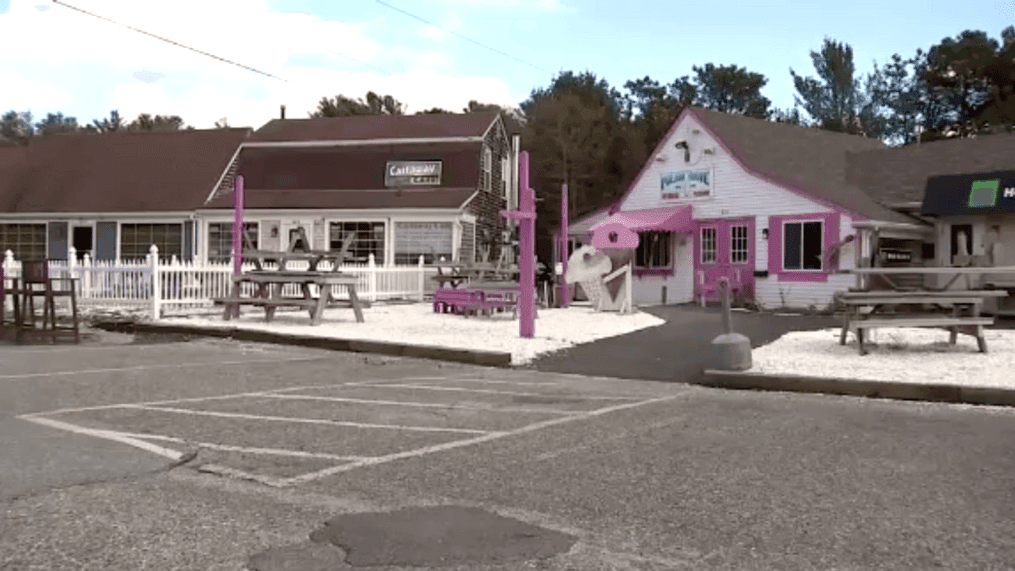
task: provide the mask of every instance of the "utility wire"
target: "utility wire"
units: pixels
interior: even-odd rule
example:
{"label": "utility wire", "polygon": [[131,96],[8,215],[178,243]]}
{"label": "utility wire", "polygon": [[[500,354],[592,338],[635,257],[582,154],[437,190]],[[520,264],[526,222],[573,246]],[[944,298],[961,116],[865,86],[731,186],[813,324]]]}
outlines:
{"label": "utility wire", "polygon": [[509,54],[453,31],[449,30],[390,4],[382,0],[374,0],[378,3],[388,8],[401,13],[416,20],[445,32],[453,35],[498,54],[528,66],[552,75],[553,72],[524,60],[520,59]]}
{"label": "utility wire", "polygon": [[385,70],[371,64],[348,55],[328,48],[323,48],[328,52],[353,61],[370,68],[383,74],[388,76],[392,76],[393,74]]}
{"label": "utility wire", "polygon": [[155,38],[162,41],[215,59],[262,75],[294,85],[294,83],[286,79],[271,74],[200,50],[190,47],[168,39],[113,20],[65,3],[59,0],[53,0],[54,3],[77,11],[85,14],[129,29],[136,32]]}

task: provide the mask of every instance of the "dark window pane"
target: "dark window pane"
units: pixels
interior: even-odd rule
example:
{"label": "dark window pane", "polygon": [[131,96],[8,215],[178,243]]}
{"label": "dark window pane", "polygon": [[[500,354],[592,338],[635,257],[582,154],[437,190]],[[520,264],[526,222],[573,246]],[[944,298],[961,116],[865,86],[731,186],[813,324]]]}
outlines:
{"label": "dark window pane", "polygon": [[802,241],[802,227],[800,223],[786,223],[783,227],[783,269],[801,269]]}
{"label": "dark window pane", "polygon": [[803,224],[803,265],[805,270],[818,270],[822,269],[821,254],[823,247],[822,222],[808,222]]}

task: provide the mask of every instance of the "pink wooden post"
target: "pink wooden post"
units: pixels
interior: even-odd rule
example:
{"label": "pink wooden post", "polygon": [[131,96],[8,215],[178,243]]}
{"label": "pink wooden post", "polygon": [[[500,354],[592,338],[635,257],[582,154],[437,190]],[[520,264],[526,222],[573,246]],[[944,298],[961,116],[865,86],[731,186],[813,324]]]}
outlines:
{"label": "pink wooden post", "polygon": [[570,299],[569,295],[570,291],[567,283],[562,277],[566,275],[569,255],[568,250],[569,241],[568,204],[568,186],[566,182],[562,184],[561,209],[560,246],[562,268],[562,272],[558,279],[559,298],[558,307],[569,307]]}
{"label": "pink wooden post", "polygon": [[534,263],[535,251],[535,191],[529,187],[529,167],[528,152],[522,151],[519,157],[519,203],[517,211],[501,211],[502,215],[511,220],[516,220],[520,224],[519,239],[519,251],[520,259],[518,263],[520,274],[519,315],[520,336],[524,338],[534,337],[535,285]]}
{"label": "pink wooden post", "polygon": [[[244,181],[242,175],[237,175],[234,180],[234,190],[233,195],[234,201],[234,215],[232,239],[232,251],[233,271],[235,276],[242,275],[242,263],[244,204]],[[233,288],[234,296],[239,296],[239,292],[238,282]],[[239,305],[236,305],[234,311],[234,317],[239,318]]]}

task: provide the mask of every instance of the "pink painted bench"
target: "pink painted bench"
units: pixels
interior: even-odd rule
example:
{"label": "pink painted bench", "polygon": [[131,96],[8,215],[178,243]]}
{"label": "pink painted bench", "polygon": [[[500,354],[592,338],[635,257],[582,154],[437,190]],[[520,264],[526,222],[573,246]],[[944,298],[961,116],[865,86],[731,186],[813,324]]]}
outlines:
{"label": "pink painted bench", "polygon": [[516,304],[514,300],[498,298],[488,298],[484,292],[472,290],[467,288],[440,288],[434,291],[433,302],[433,309],[435,313],[477,314],[481,313],[488,315],[495,311],[502,311],[508,309],[516,309]]}

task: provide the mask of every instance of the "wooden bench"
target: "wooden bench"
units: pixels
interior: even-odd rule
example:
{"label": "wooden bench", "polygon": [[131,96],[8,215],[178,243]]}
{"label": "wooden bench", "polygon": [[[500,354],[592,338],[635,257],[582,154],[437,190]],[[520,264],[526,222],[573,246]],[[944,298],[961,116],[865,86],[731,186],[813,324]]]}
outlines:
{"label": "wooden bench", "polygon": [[[847,332],[852,331],[857,335],[859,354],[866,355],[865,340],[865,330],[884,327],[940,327],[950,330],[950,343],[954,345],[959,333],[975,337],[981,352],[987,352],[986,342],[983,333],[983,326],[994,324],[994,318],[980,316],[980,310],[985,298],[1007,296],[1006,292],[975,290],[952,290],[948,291],[902,291],[840,292],[835,295],[836,302],[845,306],[840,344],[845,345]],[[922,316],[910,313],[885,314],[877,312],[886,307],[903,306],[923,306],[928,305],[951,306],[950,315],[939,311],[922,311]],[[870,313],[865,315],[860,312],[860,307],[871,307]]]}

